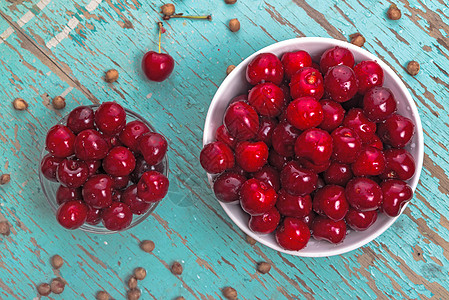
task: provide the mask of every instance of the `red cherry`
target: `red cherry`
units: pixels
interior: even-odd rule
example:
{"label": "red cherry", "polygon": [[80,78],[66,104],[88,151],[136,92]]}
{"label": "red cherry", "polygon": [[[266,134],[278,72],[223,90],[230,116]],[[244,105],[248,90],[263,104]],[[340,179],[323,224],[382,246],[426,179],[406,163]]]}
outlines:
{"label": "red cherry", "polygon": [[94,129],[94,112],[92,108],[87,106],[79,106],[70,112],[67,121],[67,127],[71,129],[73,133],[77,134],[87,129]]}
{"label": "red cherry", "polygon": [[315,164],[309,160],[303,157],[301,157],[296,159],[296,161],[304,168],[309,169],[315,172],[315,173],[319,173],[323,172],[328,169],[329,165],[330,167],[331,162],[332,161],[328,160],[321,164]]}
{"label": "red cherry", "polygon": [[354,108],[362,108],[363,106],[363,95],[357,94],[354,97],[347,101],[342,103],[341,104],[344,109],[348,111]]}
{"label": "red cherry", "polygon": [[298,136],[300,135],[301,131],[293,126],[288,122],[284,121],[279,123],[273,131],[272,140],[272,146],[275,151],[282,156],[287,157],[291,157],[295,154],[294,149],[295,142]]}
{"label": "red cherry", "polygon": [[246,212],[251,215],[261,215],[267,212],[274,207],[277,199],[277,195],[274,189],[270,186],[266,184],[259,180],[253,178],[246,181],[242,186],[240,190],[240,202],[242,209]]}
{"label": "red cherry", "polygon": [[71,159],[64,159],[57,168],[57,178],[59,182],[65,186],[73,188],[79,187],[83,185],[87,179],[89,174],[89,170],[87,164],[84,162]]}
{"label": "red cherry", "polygon": [[371,121],[375,122],[379,122],[383,121],[391,115],[396,112],[397,108],[397,104],[393,94],[390,89],[383,87],[374,87],[367,91],[363,99],[363,111],[367,118]]}
{"label": "red cherry", "polygon": [[329,132],[331,132],[337,128],[342,124],[345,115],[345,111],[340,104],[334,101],[325,99],[320,101],[321,106],[323,111],[323,120],[318,127]]}
{"label": "red cherry", "polygon": [[359,93],[363,95],[367,92],[370,88],[378,86],[382,86],[384,81],[384,74],[381,66],[377,62],[373,61],[362,61],[355,66],[353,70],[356,75],[358,81],[359,87]]}
{"label": "red cherry", "polygon": [[286,217],[276,232],[275,235],[276,240],[281,247],[287,250],[296,251],[303,249],[307,244],[310,238],[310,231],[308,226],[301,220],[296,218]]}
{"label": "red cherry", "polygon": [[102,219],[103,217],[103,224],[108,230],[115,231],[119,231],[127,228],[131,224],[133,215],[131,210],[127,204],[120,202],[113,202],[109,207],[103,210]]}
{"label": "red cherry", "polygon": [[272,143],[272,136],[274,129],[278,124],[277,120],[275,119],[270,118],[266,117],[262,117],[258,120],[260,120],[259,129],[254,139],[257,141],[261,141],[265,143],[268,147],[271,147]]}
{"label": "red cherry", "polygon": [[371,179],[362,177],[356,177],[348,182],[345,191],[347,200],[352,207],[361,211],[369,211],[378,209],[381,206],[383,198],[382,195],[382,191],[379,185]]}
{"label": "red cherry", "polygon": [[46,148],[53,156],[63,158],[73,155],[74,153],[75,136],[73,132],[67,127],[63,125],[56,125],[49,129],[47,134],[45,144],[46,142]]}
{"label": "red cherry", "polygon": [[346,164],[338,163],[340,162],[333,161],[330,165],[328,169],[324,172],[324,179],[326,183],[327,184],[331,184],[343,186],[346,186],[347,182],[353,178],[353,174],[350,165]]}
{"label": "red cherry", "polygon": [[246,178],[247,178],[249,177],[249,173],[243,170],[240,166],[236,165],[235,166],[227,170],[226,171],[226,172],[235,173],[236,173],[245,177]]}
{"label": "red cherry", "polygon": [[93,129],[88,129],[79,133],[76,138],[75,143],[75,154],[79,159],[87,161],[88,160],[99,160],[105,158],[109,150],[108,144],[101,134],[97,131]]}
{"label": "red cherry", "polygon": [[289,157],[285,157],[279,154],[275,151],[270,151],[268,160],[270,165],[274,167],[276,170],[280,171],[284,168],[285,164],[292,160],[293,159]]}
{"label": "red cherry", "polygon": [[385,169],[385,158],[381,150],[373,147],[368,146],[361,150],[355,161],[352,166],[352,170],[355,176],[376,176],[381,174]]}
{"label": "red cherry", "polygon": [[236,139],[229,133],[224,125],[222,125],[218,127],[215,134],[215,139],[224,143],[230,147],[232,149],[234,149],[237,143]]}
{"label": "red cherry", "polygon": [[235,151],[235,159],[238,164],[244,171],[249,172],[255,172],[259,170],[266,164],[268,157],[269,151],[268,147],[265,143],[261,142],[250,142],[244,141],[237,144]]}
{"label": "red cherry", "polygon": [[213,142],[205,145],[200,154],[200,161],[201,165],[205,171],[211,174],[215,174],[220,173],[234,166],[234,154],[230,148],[226,144],[222,142]]}
{"label": "red cherry", "polygon": [[127,187],[130,179],[130,176],[126,175],[127,176],[111,176],[113,180],[113,189],[115,189],[119,190],[123,189]]}
{"label": "red cherry", "polygon": [[281,113],[285,103],[285,99],[284,94],[281,88],[274,84],[270,82],[266,82],[257,85],[250,90],[248,96],[248,102],[260,115],[270,117],[276,117]]}
{"label": "red cherry", "polygon": [[248,140],[253,138],[257,134],[259,127],[259,118],[257,113],[253,107],[242,101],[238,101],[231,104],[226,110],[224,117],[224,124],[229,133],[239,141]]}
{"label": "red cherry", "polygon": [[270,166],[267,165],[263,167],[260,170],[252,174],[252,178],[258,179],[259,180],[272,187],[277,192],[279,191],[280,187],[280,182],[279,173],[277,170]]}
{"label": "red cherry", "polygon": [[356,77],[353,70],[351,68],[344,65],[340,65],[331,68],[327,73],[324,80],[324,87],[327,92],[332,99],[337,102],[344,102],[349,100],[354,97],[358,90],[358,85]]}
{"label": "red cherry", "polygon": [[101,166],[101,160],[88,160],[90,161],[85,161],[88,167],[89,175],[89,177],[97,173],[97,172]]}
{"label": "red cherry", "polygon": [[363,231],[367,229],[372,225],[374,224],[377,219],[378,213],[376,210],[370,211],[364,211],[366,212],[359,211],[353,208],[350,208],[345,218],[345,220],[348,226],[357,231]]}
{"label": "red cherry", "polygon": [[136,157],[136,166],[134,170],[130,175],[130,180],[134,183],[138,183],[138,182],[143,174],[144,173],[148,171],[156,171],[162,173],[164,173],[165,169],[165,166],[163,162],[160,163],[156,165],[152,166],[147,163],[142,156],[138,155]]}
{"label": "red cherry", "polygon": [[320,100],[323,96],[324,92],[323,78],[321,74],[317,69],[310,67],[305,67],[293,75],[291,79],[290,86],[290,93],[292,98],[294,99],[302,97],[312,97],[316,100]]}
{"label": "red cherry", "polygon": [[323,53],[320,60],[320,64],[321,70],[323,74],[327,74],[328,70],[332,67],[339,65],[349,66],[347,67],[353,68],[355,62],[354,57],[351,51],[345,48],[340,47],[336,45],[335,47],[327,50]]}
{"label": "red cherry", "polygon": [[363,143],[370,143],[374,139],[376,130],[376,123],[369,121],[367,117],[366,117],[361,109],[356,108],[348,111],[343,121],[343,126],[353,129],[360,138]]}
{"label": "red cherry", "polygon": [[274,231],[277,227],[280,221],[280,215],[276,208],[273,207],[267,212],[261,215],[253,216],[250,217],[248,226],[253,232],[261,234],[268,234]]}
{"label": "red cherry", "polygon": [[379,137],[376,135],[374,135],[373,139],[368,143],[365,145],[370,146],[376,148],[380,150],[383,150],[384,148],[383,144]]}
{"label": "red cherry", "polygon": [[293,217],[297,218],[302,219],[309,215],[312,210],[312,200],[310,195],[300,196],[295,196],[290,194],[283,189],[278,192],[278,199],[276,203],[276,206],[279,212],[284,216],[289,217]]}
{"label": "red cherry", "polygon": [[122,106],[114,102],[103,102],[95,112],[95,123],[98,129],[103,133],[110,136],[114,135],[120,132],[124,127],[126,123],[126,113]]}
{"label": "red cherry", "polygon": [[299,163],[295,161],[290,161],[292,162],[287,163],[281,173],[281,184],[282,188],[292,195],[304,195],[309,194],[315,190],[317,183],[318,179],[318,175],[314,172],[310,170],[301,167]]}
{"label": "red cherry", "polygon": [[141,199],[137,196],[137,186],[138,185],[134,184],[125,189],[123,193],[120,201],[128,205],[133,214],[135,214],[140,215],[145,213],[150,209],[151,205],[151,203],[146,202]]}
{"label": "red cherry", "polygon": [[279,86],[282,90],[284,94],[285,102],[284,100],[284,105],[288,105],[289,101],[290,103],[292,99],[290,95],[290,89],[288,85],[288,83],[284,83]]}
{"label": "red cherry", "polygon": [[108,144],[109,150],[115,147],[120,146],[124,146],[121,142],[118,137],[118,135],[109,136],[105,134],[102,134],[103,138],[107,143]]}
{"label": "red cherry", "polygon": [[50,154],[46,154],[42,160],[40,165],[41,171],[45,178],[46,178],[51,181],[57,182],[57,168],[62,160],[64,159],[55,157]]}
{"label": "red cherry", "polygon": [[316,128],[312,128],[303,132],[297,139],[295,143],[295,153],[297,157],[301,158],[305,158],[309,160],[314,164],[326,164],[329,160],[332,154],[333,144],[331,135],[327,132],[321,129]]}
{"label": "red cherry", "polygon": [[137,196],[146,202],[154,203],[159,201],[163,199],[166,195],[168,191],[169,185],[169,181],[166,176],[156,171],[149,171],[144,173],[137,184],[138,192]]}
{"label": "red cherry", "polygon": [[320,103],[311,97],[303,97],[295,100],[290,103],[287,108],[287,118],[288,122],[298,129],[305,130],[313,127],[317,127],[323,120],[323,111]]}
{"label": "red cherry", "polygon": [[137,151],[138,142],[137,142],[139,138],[140,137],[144,134],[150,132],[150,130],[146,124],[141,121],[137,120],[135,120],[126,124],[122,131],[121,131],[119,135],[119,139],[121,143],[126,146],[132,151]]}
{"label": "red cherry", "polygon": [[393,115],[386,119],[384,123],[379,124],[378,135],[382,141],[386,144],[391,146],[395,148],[402,148],[406,146],[410,141],[414,133],[414,126],[413,122],[409,119],[403,116],[397,114],[393,114]]}
{"label": "red cherry", "polygon": [[66,202],[71,201],[82,201],[81,189],[79,188],[71,188],[60,185],[56,193],[56,200],[58,205],[60,205]]}
{"label": "red cherry", "polygon": [[157,82],[161,82],[167,79],[171,74],[174,68],[175,63],[173,58],[169,54],[163,53],[158,53],[154,51],[149,51],[143,56],[142,63],[142,69],[145,75],[149,80]]}
{"label": "red cherry", "polygon": [[314,197],[313,202],[313,210],[319,214],[325,216],[334,221],[338,221],[343,219],[348,211],[349,205],[346,199],[345,193],[345,189],[343,187],[336,185],[327,185],[317,191]]}
{"label": "red cherry", "polygon": [[383,179],[393,179],[408,180],[414,175],[415,171],[415,162],[413,156],[409,152],[404,149],[389,149],[384,152],[386,163],[386,167],[384,171],[380,177]]}
{"label": "red cherry", "polygon": [[354,130],[346,127],[339,127],[333,131],[331,135],[333,143],[333,151],[332,158],[340,163],[344,163],[348,164],[354,162],[361,150],[362,144],[360,139],[357,135]]}
{"label": "red cherry", "polygon": [[248,65],[246,71],[246,78],[248,82],[252,85],[256,85],[263,82],[271,82],[277,85],[280,85],[283,79],[284,75],[284,70],[283,66],[281,62],[277,56],[271,53],[261,53],[256,56]]}
{"label": "red cherry", "polygon": [[94,208],[102,209],[108,207],[112,202],[113,179],[109,175],[99,174],[91,177],[87,180],[83,187],[82,192],[83,198],[86,203]]}
{"label": "red cherry", "polygon": [[90,225],[96,225],[100,223],[102,218],[102,211],[101,209],[97,209],[92,207],[88,207],[87,217],[85,222]]}
{"label": "red cherry", "polygon": [[112,194],[112,201],[115,202],[121,202],[122,195],[122,191],[120,190],[113,189]]}
{"label": "red cherry", "polygon": [[246,177],[240,174],[233,172],[225,172],[216,178],[214,182],[213,188],[215,195],[218,200],[222,202],[227,203],[233,202],[239,200],[240,195],[239,194],[241,187],[246,180]]}
{"label": "red cherry", "polygon": [[153,132],[149,132],[144,134],[138,139],[137,146],[139,151],[142,155],[148,164],[155,165],[161,162],[165,156],[168,148],[168,143],[164,136],[158,133]]}
{"label": "red cherry", "polygon": [[135,157],[131,151],[125,147],[120,146],[112,148],[104,159],[102,163],[103,168],[107,174],[114,176],[126,176],[130,174],[134,170],[136,163]]}
{"label": "red cherry", "polygon": [[317,240],[324,240],[334,244],[337,244],[343,241],[346,236],[346,224],[344,220],[334,221],[326,217],[321,216],[317,216],[314,220],[311,227],[313,237]]}
{"label": "red cherry", "polygon": [[401,212],[404,205],[412,199],[413,195],[413,191],[409,185],[405,182],[400,180],[394,179],[383,181],[380,185],[383,195],[383,202],[381,208],[381,210],[389,216],[394,217],[398,216]]}
{"label": "red cherry", "polygon": [[312,66],[312,60],[310,54],[305,51],[301,50],[293,52],[288,52],[283,55],[281,59],[284,68],[285,74],[286,79],[289,80],[291,79],[293,75],[303,68]]}
{"label": "red cherry", "polygon": [[308,215],[301,219],[309,228],[311,228],[314,218],[315,220],[316,215],[313,211],[313,209]]}
{"label": "red cherry", "polygon": [[76,229],[82,226],[86,220],[88,211],[87,205],[80,201],[68,201],[59,206],[57,213],[56,212],[57,220],[60,225],[67,229]]}

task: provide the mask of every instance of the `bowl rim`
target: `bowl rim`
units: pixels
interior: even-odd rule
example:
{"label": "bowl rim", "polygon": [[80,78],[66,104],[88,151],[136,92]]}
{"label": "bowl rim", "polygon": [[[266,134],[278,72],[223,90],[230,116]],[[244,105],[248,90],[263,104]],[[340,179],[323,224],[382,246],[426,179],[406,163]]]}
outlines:
{"label": "bowl rim", "polygon": [[[263,48],[249,56],[245,59],[226,77],[217,90],[210,104],[205,121],[203,136],[203,146],[211,142],[208,137],[211,133],[211,129],[209,125],[212,121],[212,113],[218,105],[220,96],[222,90],[229,88],[231,83],[240,71],[257,55],[261,53],[270,52],[274,49],[283,48],[289,46],[297,46],[299,51],[304,44],[312,44],[316,43],[325,44],[331,47],[338,46],[347,48],[353,52],[359,53],[365,56],[370,60],[374,60],[382,67],[383,71],[391,76],[400,89],[404,92],[406,100],[410,104],[411,112],[416,119],[415,128],[415,133],[417,137],[417,141],[416,146],[419,153],[414,157],[416,164],[416,168],[414,176],[410,179],[409,183],[414,193],[418,184],[423,165],[424,149],[423,133],[421,121],[419,113],[415,103],[409,91],[402,80],[383,60],[366,50],[347,42],[330,38],[316,37],[300,37],[281,41],[270,45]],[[240,219],[235,216],[227,206],[235,204],[222,203],[216,200],[231,219],[241,230],[262,244],[276,251],[296,256],[307,257],[326,257],[343,254],[359,248],[369,243],[386,231],[399,217],[404,211],[408,204],[404,205],[400,214],[396,217],[390,217],[386,223],[379,229],[356,243],[340,247],[338,245],[324,252],[302,253],[302,250],[296,251],[286,250],[279,246],[275,248],[265,242],[262,235],[258,235],[250,230],[247,225],[242,224]],[[212,187],[213,176],[207,173],[209,183]]]}

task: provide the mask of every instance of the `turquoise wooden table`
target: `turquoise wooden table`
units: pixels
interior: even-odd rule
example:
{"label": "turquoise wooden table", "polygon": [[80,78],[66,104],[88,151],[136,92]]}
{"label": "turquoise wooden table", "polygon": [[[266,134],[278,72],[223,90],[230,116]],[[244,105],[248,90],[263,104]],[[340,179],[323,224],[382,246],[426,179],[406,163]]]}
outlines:
{"label": "turquoise wooden table", "polygon": [[[5,219],[11,224],[11,235],[0,237],[0,299],[32,299],[37,297],[36,285],[60,275],[68,284],[63,294],[51,297],[55,299],[93,299],[98,290],[106,290],[116,299],[125,299],[127,278],[136,266],[146,267],[148,275],[139,285],[142,290],[142,299],[173,299],[181,295],[188,299],[223,299],[221,288],[230,286],[236,289],[240,299],[367,299],[371,298],[448,299],[449,242],[449,164],[448,157],[449,117],[447,112],[449,83],[449,7],[446,1],[400,0],[397,4],[402,11],[402,18],[396,22],[386,18],[386,11],[393,1],[327,0],[318,1],[284,0],[240,0],[234,5],[226,5],[223,0],[203,1],[175,1],[177,11],[192,14],[213,14],[212,22],[175,19],[164,22],[167,31],[161,47],[176,60],[175,73],[164,83],[147,82],[141,71],[140,60],[146,51],[157,48],[157,22],[162,17],[157,13],[163,1],[121,0],[8,0],[0,2],[0,171],[11,175],[11,182],[0,187],[0,221]],[[343,255],[327,258],[299,258],[278,253],[260,244],[249,245],[243,233],[231,222],[214,198],[198,161],[202,140],[202,129],[208,106],[217,88],[225,77],[226,66],[238,63],[257,50],[272,43],[294,37],[320,36],[346,40],[357,31],[366,38],[365,48],[383,59],[403,80],[414,98],[423,122],[425,142],[424,168],[415,196],[405,212],[388,231],[364,247]],[[49,210],[38,180],[38,160],[46,130],[62,116],[78,105],[96,103],[113,100],[143,115],[169,138],[170,184],[169,196],[146,221],[131,230],[116,235],[99,235],[63,230]],[[411,59],[421,63],[421,71],[415,78],[407,74],[405,66]],[[53,271],[48,259],[55,254],[61,255],[66,262],[59,272]],[[108,84],[103,80],[104,71],[116,68],[121,76],[116,83]],[[60,111],[52,109],[51,98],[62,94],[67,100],[67,107]],[[15,111],[10,102],[19,96],[29,103],[28,111]],[[151,255],[140,250],[139,241],[152,239],[157,246]],[[269,274],[262,275],[255,270],[259,261],[267,261],[273,266]],[[241,20],[241,31],[234,33],[229,31],[227,24],[232,17]],[[169,271],[173,261],[181,262],[185,270],[177,277]]]}

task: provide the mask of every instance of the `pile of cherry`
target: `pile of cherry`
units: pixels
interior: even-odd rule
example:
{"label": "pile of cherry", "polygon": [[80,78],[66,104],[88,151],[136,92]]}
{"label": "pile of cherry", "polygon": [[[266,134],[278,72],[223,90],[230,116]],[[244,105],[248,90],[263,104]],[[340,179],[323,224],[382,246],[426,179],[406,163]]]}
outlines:
{"label": "pile of cherry", "polygon": [[357,231],[367,230],[376,220],[379,211],[393,217],[399,215],[403,205],[412,198],[413,191],[405,181],[411,178],[415,171],[415,160],[404,147],[409,143],[414,133],[414,125],[411,120],[396,113],[397,103],[390,89],[383,87],[384,76],[382,68],[374,61],[363,61],[355,65],[354,56],[347,48],[335,47],[322,53],[319,65],[313,62],[310,55],[304,51],[285,53],[281,59],[270,53],[259,54],[249,64],[246,70],[246,79],[253,87],[248,94],[239,96],[232,100],[224,115],[223,125],[216,130],[216,141],[206,145],[200,155],[201,166],[210,174],[216,174],[213,189],[218,200],[228,203],[239,202],[243,210],[250,215],[249,228],[260,235],[275,232],[276,239],[280,246],[289,250],[300,250],[306,246],[311,236],[318,240],[340,243],[345,239],[348,226]]}
{"label": "pile of cherry", "polygon": [[62,226],[68,229],[76,229],[84,224],[97,225],[102,221],[105,228],[112,231],[124,230],[131,224],[134,214],[141,215],[148,211],[152,205],[163,199],[168,192],[169,180],[162,174],[165,168],[163,162],[167,149],[167,141],[161,134],[151,131],[144,122],[137,120],[126,123],[126,113],[122,106],[114,102],[105,102],[95,111],[89,106],[76,107],[68,116],[66,125],[55,125],[48,132],[46,139],[46,149],[49,153],[41,160],[41,172],[49,180],[61,183],[55,195],[58,204],[57,219]]}

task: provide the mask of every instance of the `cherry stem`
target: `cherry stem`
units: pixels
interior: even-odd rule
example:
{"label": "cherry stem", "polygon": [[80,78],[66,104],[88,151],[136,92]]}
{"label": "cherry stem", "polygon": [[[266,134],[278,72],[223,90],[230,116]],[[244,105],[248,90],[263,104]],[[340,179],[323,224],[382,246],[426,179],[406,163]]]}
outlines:
{"label": "cherry stem", "polygon": [[173,18],[178,18],[195,19],[202,19],[211,21],[212,20],[212,16],[211,15],[201,16],[184,16],[181,12],[180,14],[176,14],[171,16],[164,16],[164,19],[167,20]]}
{"label": "cherry stem", "polygon": [[161,38],[163,27],[163,26],[162,22],[158,22],[159,28],[159,53],[161,53]]}

